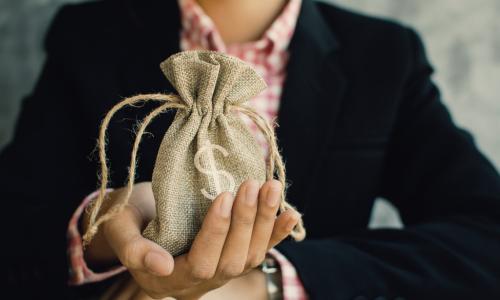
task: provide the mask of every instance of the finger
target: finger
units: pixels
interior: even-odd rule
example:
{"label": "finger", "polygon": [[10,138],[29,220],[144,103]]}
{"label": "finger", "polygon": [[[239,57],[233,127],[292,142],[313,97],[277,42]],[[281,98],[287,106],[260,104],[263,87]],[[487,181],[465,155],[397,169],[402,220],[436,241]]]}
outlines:
{"label": "finger", "polygon": [[218,273],[221,278],[232,278],[238,276],[244,271],[249,247],[251,239],[257,208],[259,184],[256,180],[246,180],[239,188],[235,201],[233,209],[231,223],[228,235],[225,242],[218,268]]}
{"label": "finger", "polygon": [[226,192],[219,195],[214,201],[210,207],[204,219],[202,226],[195,239],[188,254],[185,257],[189,266],[187,268],[190,274],[186,274],[193,280],[202,280],[212,278],[215,274],[230,225],[231,219],[231,214],[233,203],[233,197],[230,193]]}
{"label": "finger", "polygon": [[270,180],[263,185],[259,192],[259,203],[258,205],[257,214],[254,225],[247,260],[247,269],[256,268],[265,259],[265,255],[267,251],[267,247],[270,240],[276,218],[276,214],[279,206],[281,195],[282,186],[280,182],[276,180]]}
{"label": "finger", "polygon": [[296,210],[292,209],[288,209],[279,215],[276,220],[274,224],[273,230],[267,249],[270,249],[274,247],[278,244],[290,234],[293,229],[297,224],[301,216]]}
{"label": "finger", "polygon": [[106,237],[111,247],[114,251],[123,265],[124,265],[130,270],[142,270],[158,276],[167,276],[172,273],[174,266],[174,262],[173,258],[167,251],[157,244],[143,237],[140,230],[141,226],[141,214],[133,206],[127,206],[121,213],[111,220],[105,223],[103,230]]}

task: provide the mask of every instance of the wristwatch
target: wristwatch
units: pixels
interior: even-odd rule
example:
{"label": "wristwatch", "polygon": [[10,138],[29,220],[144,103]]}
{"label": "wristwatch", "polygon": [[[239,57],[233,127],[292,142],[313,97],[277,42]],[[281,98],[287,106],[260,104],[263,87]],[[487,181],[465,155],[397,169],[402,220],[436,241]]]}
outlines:
{"label": "wristwatch", "polygon": [[283,300],[283,293],[282,278],[280,266],[278,262],[270,254],[266,254],[265,260],[261,265],[261,271],[265,274],[266,278],[266,283],[268,298],[268,300]]}

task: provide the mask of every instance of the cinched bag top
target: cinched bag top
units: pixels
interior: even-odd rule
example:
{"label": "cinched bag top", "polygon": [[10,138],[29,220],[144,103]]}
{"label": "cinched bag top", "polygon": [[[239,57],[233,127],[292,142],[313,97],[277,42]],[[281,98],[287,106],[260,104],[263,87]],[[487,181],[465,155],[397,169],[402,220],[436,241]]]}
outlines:
{"label": "cinched bag top", "polygon": [[212,110],[214,115],[217,115],[228,109],[224,106],[241,104],[262,92],[267,86],[265,82],[259,74],[248,64],[238,58],[222,54],[214,51],[200,50],[195,50],[191,51],[184,51],[173,55],[160,64],[161,69],[167,78],[178,93],[183,101],[191,108],[195,105],[201,114],[207,114],[206,109]]}

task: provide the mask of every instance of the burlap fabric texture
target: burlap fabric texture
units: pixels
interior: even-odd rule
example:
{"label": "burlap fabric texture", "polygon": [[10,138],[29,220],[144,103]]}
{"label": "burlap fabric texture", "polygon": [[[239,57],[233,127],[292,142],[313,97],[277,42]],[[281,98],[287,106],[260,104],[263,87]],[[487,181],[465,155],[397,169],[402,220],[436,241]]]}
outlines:
{"label": "burlap fabric texture", "polygon": [[[273,127],[250,107],[245,105],[246,101],[262,92],[267,85],[251,66],[236,58],[212,51],[185,51],[173,55],[160,64],[161,69],[179,94],[148,94],[135,96],[125,99],[113,107],[103,120],[98,144],[101,164],[101,192],[90,208],[90,222],[84,237],[84,245],[88,244],[97,231],[99,225],[120,212],[128,203],[134,184],[136,157],[141,138],[150,122],[158,115],[170,109],[177,109],[174,120],[166,132],[158,152],[152,177],[152,185],[157,211],[156,217],[148,224],[143,233],[145,237],[157,243],[175,256],[188,251],[202,223],[207,210],[217,195],[225,191],[235,194],[240,184],[247,179],[255,179],[262,183],[274,177],[284,184],[279,212],[292,208],[285,199],[285,169],[278,150]],[[105,143],[107,127],[114,113],[126,105],[132,105],[146,101],[157,101],[161,104],[149,113],[139,125],[131,156],[130,171],[124,198],[101,216],[98,212],[106,196],[108,177]],[[241,119],[241,114],[248,116],[266,137],[269,146],[267,161],[264,157],[263,151]],[[297,240],[302,240],[306,234],[301,220],[291,234]]]}

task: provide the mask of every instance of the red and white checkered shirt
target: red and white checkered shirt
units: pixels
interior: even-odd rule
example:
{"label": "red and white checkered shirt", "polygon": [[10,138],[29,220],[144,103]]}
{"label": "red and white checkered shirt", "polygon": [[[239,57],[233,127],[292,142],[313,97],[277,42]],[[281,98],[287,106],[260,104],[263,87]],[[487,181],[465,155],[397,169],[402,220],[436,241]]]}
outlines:
{"label": "red and white checkered shirt", "polygon": [[[195,0],[179,0],[182,19],[182,28],[180,36],[180,50],[206,49],[221,52],[237,57],[250,64],[264,79],[268,86],[262,93],[248,101],[249,105],[270,122],[274,121],[277,115],[286,73],[286,67],[289,55],[287,49],[294,31],[302,0],[289,0],[283,10],[259,40],[242,44],[225,45],[214,23],[198,4]],[[250,119],[242,115],[243,120],[249,128],[253,130],[255,138],[266,152],[266,142],[264,136]]]}
{"label": "red and white checkered shirt", "polygon": [[[182,29],[180,35],[180,50],[206,49],[225,53],[240,58],[254,67],[267,83],[268,88],[257,96],[249,100],[249,105],[270,122],[274,121],[278,112],[280,99],[286,74],[286,67],[288,60],[288,53],[287,48],[293,34],[301,5],[301,0],[289,0],[281,13],[258,41],[241,44],[226,46],[213,22],[204,12],[195,0],[179,0],[179,5],[182,17]],[[85,207],[98,195],[96,191],[84,199],[70,220],[68,230],[68,258],[70,263],[69,278],[69,285],[78,285],[103,280],[126,270],[125,266],[118,266],[104,273],[96,273],[89,269],[83,258],[82,243],[81,236],[78,230],[78,221]],[[293,265],[279,252],[273,248],[269,252],[281,266],[284,300],[303,300],[308,298],[306,293]],[[242,116],[244,121],[248,126],[263,149],[267,149],[266,140],[251,120]]]}

